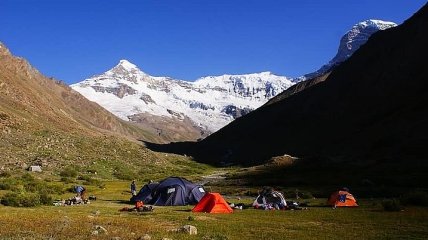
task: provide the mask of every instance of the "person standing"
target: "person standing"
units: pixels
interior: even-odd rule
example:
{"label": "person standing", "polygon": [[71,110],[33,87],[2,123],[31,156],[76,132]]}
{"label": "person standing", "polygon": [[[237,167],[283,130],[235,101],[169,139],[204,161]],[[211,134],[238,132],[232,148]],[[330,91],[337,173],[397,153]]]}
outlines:
{"label": "person standing", "polygon": [[137,195],[136,192],[136,187],[135,180],[133,180],[130,187],[131,188],[131,192],[132,196],[136,196]]}

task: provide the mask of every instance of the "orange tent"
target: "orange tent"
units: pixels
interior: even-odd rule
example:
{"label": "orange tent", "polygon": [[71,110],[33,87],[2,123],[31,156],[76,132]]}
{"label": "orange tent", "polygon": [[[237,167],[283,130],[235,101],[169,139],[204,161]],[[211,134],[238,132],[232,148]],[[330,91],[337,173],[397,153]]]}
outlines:
{"label": "orange tent", "polygon": [[216,213],[232,213],[233,211],[231,207],[229,205],[219,193],[206,193],[202,199],[199,202],[192,210],[192,212],[197,212]]}
{"label": "orange tent", "polygon": [[332,206],[339,207],[356,207],[359,205],[356,203],[356,199],[353,197],[354,196],[347,191],[341,190],[339,191],[337,191],[331,194],[330,198],[328,200],[327,204]]}

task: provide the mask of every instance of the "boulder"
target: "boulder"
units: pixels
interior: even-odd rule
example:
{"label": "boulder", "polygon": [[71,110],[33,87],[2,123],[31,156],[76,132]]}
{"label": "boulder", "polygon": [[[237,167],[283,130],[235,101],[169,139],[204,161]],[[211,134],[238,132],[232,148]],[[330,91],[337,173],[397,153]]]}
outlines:
{"label": "boulder", "polygon": [[145,234],[138,239],[140,240],[151,240],[151,236],[149,234]]}
{"label": "boulder", "polygon": [[183,226],[179,229],[180,231],[181,232],[186,233],[190,235],[197,235],[197,228],[195,226],[189,225],[185,225]]}

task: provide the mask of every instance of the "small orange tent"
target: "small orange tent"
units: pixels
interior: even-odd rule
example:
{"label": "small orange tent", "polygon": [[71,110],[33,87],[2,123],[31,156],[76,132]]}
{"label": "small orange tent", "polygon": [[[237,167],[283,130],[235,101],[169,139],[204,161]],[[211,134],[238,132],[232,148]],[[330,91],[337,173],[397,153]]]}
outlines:
{"label": "small orange tent", "polygon": [[216,213],[232,213],[233,211],[232,209],[224,199],[219,193],[206,193],[202,199],[199,202],[192,210],[192,212],[197,212]]}
{"label": "small orange tent", "polygon": [[356,203],[356,199],[354,198],[352,194],[351,195],[348,191],[340,190],[331,194],[330,198],[328,200],[327,204],[332,206],[339,207],[358,207],[358,204]]}

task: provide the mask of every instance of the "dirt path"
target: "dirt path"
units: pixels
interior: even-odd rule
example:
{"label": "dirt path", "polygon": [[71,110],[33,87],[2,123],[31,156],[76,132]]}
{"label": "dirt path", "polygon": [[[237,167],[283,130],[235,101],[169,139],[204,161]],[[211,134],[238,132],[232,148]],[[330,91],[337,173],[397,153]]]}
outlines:
{"label": "dirt path", "polygon": [[227,171],[222,170],[220,171],[216,171],[213,173],[208,175],[202,176],[202,180],[198,182],[198,184],[203,185],[207,184],[208,183],[212,184],[213,183],[217,182],[226,178]]}

